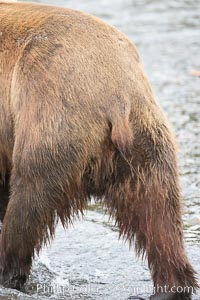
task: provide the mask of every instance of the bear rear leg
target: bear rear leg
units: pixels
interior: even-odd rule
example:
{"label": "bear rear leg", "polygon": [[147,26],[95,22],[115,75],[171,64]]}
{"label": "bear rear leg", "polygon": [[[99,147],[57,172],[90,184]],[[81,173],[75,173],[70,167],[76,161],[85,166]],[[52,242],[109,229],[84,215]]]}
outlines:
{"label": "bear rear leg", "polygon": [[[186,255],[183,242],[183,236],[180,193],[178,182],[177,169],[174,149],[170,140],[163,148],[163,144],[152,146],[148,149],[151,140],[148,136],[144,138],[145,144],[141,150],[141,142],[137,143],[137,138],[133,150],[126,154],[120,153],[117,162],[118,166],[114,175],[115,179],[107,189],[105,197],[108,208],[112,216],[115,218],[120,230],[120,235],[126,239],[131,243],[135,243],[136,252],[138,255],[147,256],[148,263],[154,284],[155,294],[152,299],[159,300],[166,299],[164,300],[178,299],[187,300],[191,299],[191,295],[198,286],[195,276],[196,274],[193,268],[190,264]],[[154,148],[156,153],[151,153]]]}
{"label": "bear rear leg", "polygon": [[[33,257],[40,249],[42,245],[47,243],[53,237],[56,224],[59,216],[62,222],[66,225],[77,211],[78,207],[73,207],[64,190],[61,186],[61,181],[55,180],[54,175],[54,169],[51,170],[51,176],[47,176],[45,172],[39,176],[39,174],[32,176],[28,175],[29,166],[27,162],[27,172],[23,173],[21,169],[13,168],[11,178],[11,192],[10,199],[3,223],[3,227],[0,244],[0,283],[7,287],[21,289],[26,280],[27,276],[29,275]],[[63,179],[67,180],[62,176]]]}

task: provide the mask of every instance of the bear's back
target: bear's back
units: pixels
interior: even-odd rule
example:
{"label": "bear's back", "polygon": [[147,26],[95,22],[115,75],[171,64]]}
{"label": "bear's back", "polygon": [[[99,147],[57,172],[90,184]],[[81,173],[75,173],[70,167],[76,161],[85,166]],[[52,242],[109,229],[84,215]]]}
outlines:
{"label": "bear's back", "polygon": [[[66,135],[71,137],[71,143],[75,143],[72,138],[79,135],[79,141],[89,140],[90,151],[105,139],[105,134],[112,126],[112,139],[115,144],[126,144],[132,135],[128,133],[128,138],[124,138],[130,130],[129,121],[135,130],[141,122],[141,115],[145,127],[155,124],[154,119],[160,119],[160,111],[155,104],[154,98],[134,44],[121,32],[97,18],[82,12],[50,6],[30,3],[6,3],[0,2],[0,22],[1,26],[0,43],[0,65],[4,67],[0,71],[0,100],[5,112],[2,118],[2,136],[8,136],[8,131],[13,132],[13,124],[22,128],[22,124],[28,123],[27,127],[32,129],[31,137],[37,139],[38,144],[42,142],[44,136],[52,135],[48,140],[62,146]],[[5,148],[12,150],[14,140],[10,143]],[[26,132],[20,134],[26,139]],[[10,118],[11,113],[14,120]]]}
{"label": "bear's back", "polygon": [[[73,80],[81,82],[84,81],[82,88],[86,90],[97,87],[99,96],[99,88],[104,90],[105,85],[109,85],[111,90],[115,88],[122,89],[125,85],[127,91],[132,85],[134,80],[138,80],[138,77],[143,77],[143,69],[141,66],[139,56],[133,43],[121,32],[97,18],[83,12],[51,6],[38,4],[17,2],[11,3],[6,3],[0,2],[0,20],[1,26],[0,43],[1,53],[10,52],[10,57],[15,60],[14,64],[19,61],[23,62],[23,68],[30,68],[36,62],[49,72],[56,72],[56,66],[64,75],[63,81]],[[1,54],[0,61],[4,59]],[[31,73],[35,72],[32,69]]]}
{"label": "bear's back", "polygon": [[[87,105],[90,102],[109,103],[111,100],[111,105],[119,105],[126,97],[126,102],[129,102],[128,98],[132,98],[133,85],[135,85],[134,93],[137,91],[139,97],[141,85],[149,85],[144,78],[143,69],[136,49],[133,43],[121,32],[97,18],[85,13],[73,10],[39,4],[17,2],[15,3],[4,3],[0,2],[0,21],[1,25],[0,46],[1,53],[7,53],[11,60],[15,60],[9,70],[10,73],[17,61],[18,73],[18,77],[22,73],[25,77],[23,81],[46,80],[45,78],[48,74],[55,87],[60,91],[60,95],[64,93],[69,95],[73,100],[73,108],[76,109],[76,102]],[[0,62],[4,59],[3,55],[0,55]],[[140,86],[134,83],[140,81]]]}

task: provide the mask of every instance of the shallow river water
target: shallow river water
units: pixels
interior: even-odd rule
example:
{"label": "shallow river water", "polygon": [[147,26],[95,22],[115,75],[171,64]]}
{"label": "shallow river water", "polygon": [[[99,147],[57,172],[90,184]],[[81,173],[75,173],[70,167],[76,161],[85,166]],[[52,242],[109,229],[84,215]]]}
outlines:
{"label": "shallow river water", "polygon": [[[200,141],[200,78],[192,75],[192,70],[200,70],[200,0],[170,0],[166,1],[156,0],[63,0],[53,1],[44,1],[46,2],[86,11],[99,17],[117,27],[129,36],[137,45],[147,73],[159,102],[164,109],[173,126],[180,146],[179,159],[182,191],[185,207],[184,212],[185,238],[188,256],[200,275]],[[86,213],[84,220],[77,221],[66,233],[59,224],[56,233],[56,237],[51,246],[43,249],[40,256],[34,263],[31,276],[24,293],[20,293],[6,289],[0,287],[0,299],[79,299],[122,300],[127,299],[132,295],[139,295],[147,298],[151,294],[152,284],[146,262],[142,262],[135,257],[133,249],[129,249],[128,245],[118,239],[118,231],[97,206],[92,206]],[[200,300],[200,293],[193,297]]]}

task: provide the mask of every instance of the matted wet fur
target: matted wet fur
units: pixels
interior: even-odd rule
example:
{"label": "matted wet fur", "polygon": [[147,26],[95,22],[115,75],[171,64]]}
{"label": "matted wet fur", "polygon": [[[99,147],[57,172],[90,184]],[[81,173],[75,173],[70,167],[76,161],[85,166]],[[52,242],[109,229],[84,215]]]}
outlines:
{"label": "matted wet fur", "polygon": [[[186,256],[184,247],[181,214],[181,205],[176,156],[176,147],[170,127],[155,99],[145,74],[135,46],[125,35],[96,18],[77,11],[29,3],[4,3],[0,1],[0,162],[1,183],[0,190],[3,226],[1,241],[0,275],[1,283],[7,286],[21,288],[30,271],[32,259],[45,243],[54,237],[55,227],[59,218],[66,229],[76,214],[82,214],[92,196],[103,202],[119,228],[120,235],[134,245],[138,255],[146,256],[155,288],[167,285],[169,290],[173,287],[190,287],[189,291],[182,294],[181,299],[189,299],[191,292],[197,288],[195,273]],[[10,194],[8,207],[4,218],[8,195]],[[155,299],[163,299],[158,293]],[[10,188],[8,192],[8,181]]]}

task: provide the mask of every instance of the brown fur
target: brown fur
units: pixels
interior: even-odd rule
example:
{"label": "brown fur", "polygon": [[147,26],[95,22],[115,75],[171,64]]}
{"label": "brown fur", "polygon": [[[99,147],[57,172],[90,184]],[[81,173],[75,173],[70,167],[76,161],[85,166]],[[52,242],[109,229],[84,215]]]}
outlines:
{"label": "brown fur", "polygon": [[59,217],[65,227],[73,221],[73,217],[84,211],[91,196],[104,201],[111,216],[115,218],[122,236],[135,244],[137,254],[146,255],[155,286],[186,286],[197,287],[195,273],[186,256],[183,243],[180,196],[177,168],[175,143],[167,121],[156,101],[143,70],[136,48],[128,38],[112,27],[92,16],[76,11],[42,5],[23,3],[0,3],[0,170],[2,181],[6,181],[6,174],[11,172],[10,185],[10,198],[3,224],[1,247],[1,280],[4,285],[19,287],[24,281],[30,270],[31,262],[35,252],[54,235],[55,226]]}

